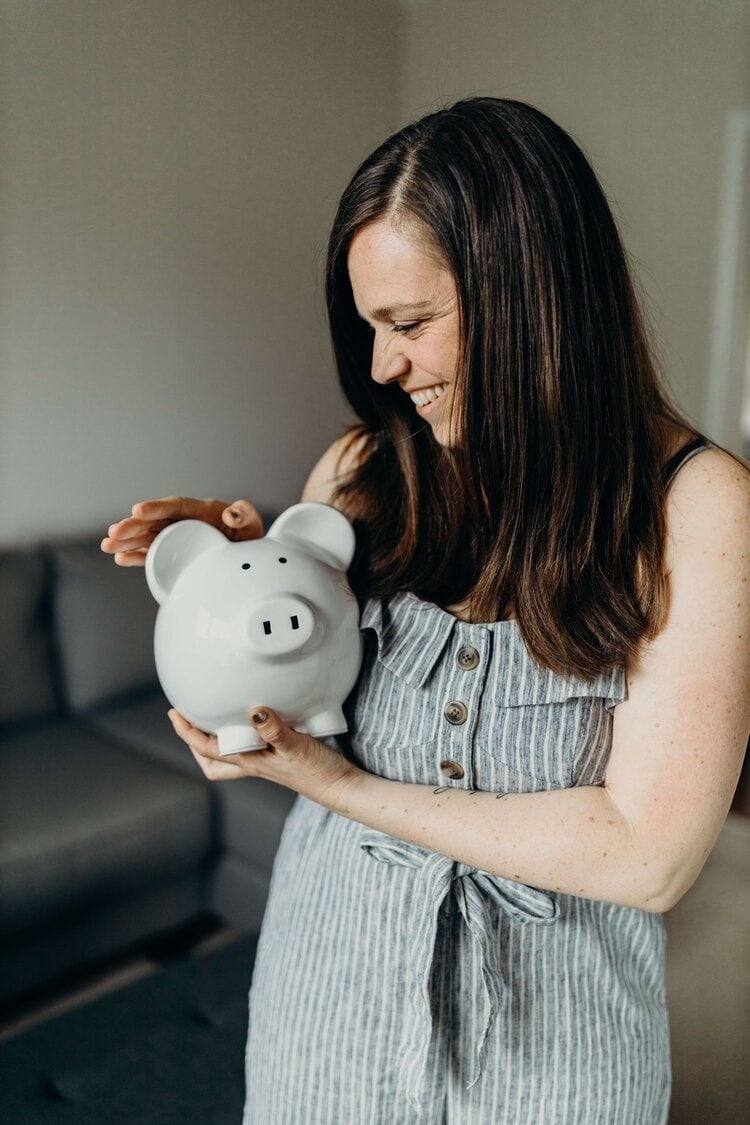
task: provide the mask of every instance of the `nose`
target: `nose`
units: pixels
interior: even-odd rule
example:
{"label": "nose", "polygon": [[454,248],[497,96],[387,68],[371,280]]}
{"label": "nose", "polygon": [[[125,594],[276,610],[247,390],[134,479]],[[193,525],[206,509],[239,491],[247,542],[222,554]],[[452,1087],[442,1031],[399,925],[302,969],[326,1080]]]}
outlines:
{"label": "nose", "polygon": [[386,384],[405,375],[410,370],[410,361],[406,352],[403,339],[386,329],[382,337],[377,330],[374,338],[371,371],[372,379],[381,384]]}
{"label": "nose", "polygon": [[252,611],[246,623],[246,635],[251,649],[263,657],[289,655],[300,650],[313,634],[316,622],[312,607],[303,599],[290,595],[279,595],[263,602]]}

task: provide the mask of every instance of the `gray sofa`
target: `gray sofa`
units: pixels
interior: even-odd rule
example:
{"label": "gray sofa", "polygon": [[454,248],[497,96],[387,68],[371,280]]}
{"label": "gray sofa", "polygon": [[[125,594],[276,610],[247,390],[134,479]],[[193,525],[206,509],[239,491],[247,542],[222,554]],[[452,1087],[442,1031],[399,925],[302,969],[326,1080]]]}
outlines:
{"label": "gray sofa", "polygon": [[295,793],[269,782],[250,778],[222,784],[207,782],[186,746],[176,737],[166,716],[168,704],[157,684],[152,652],[153,626],[157,607],[146,586],[143,569],[118,568],[92,539],[48,544],[0,553],[0,1002],[49,984],[68,970],[85,967],[210,913],[240,929],[257,930],[262,919],[274,853]]}

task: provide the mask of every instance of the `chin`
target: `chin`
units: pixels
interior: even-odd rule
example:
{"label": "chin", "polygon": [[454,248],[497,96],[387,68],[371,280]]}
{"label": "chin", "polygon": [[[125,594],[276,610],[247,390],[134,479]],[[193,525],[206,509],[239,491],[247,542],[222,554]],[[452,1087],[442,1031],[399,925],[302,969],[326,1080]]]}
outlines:
{"label": "chin", "polygon": [[453,435],[452,436],[443,423],[431,427],[433,438],[437,443],[446,448],[452,448],[458,445],[458,442]]}

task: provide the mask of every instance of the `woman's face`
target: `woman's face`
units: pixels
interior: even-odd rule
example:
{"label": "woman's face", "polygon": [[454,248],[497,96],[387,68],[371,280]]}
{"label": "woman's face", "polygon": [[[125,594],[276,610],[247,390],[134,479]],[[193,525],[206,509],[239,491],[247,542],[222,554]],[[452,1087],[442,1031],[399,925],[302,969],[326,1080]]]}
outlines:
{"label": "woman's face", "polygon": [[448,428],[449,406],[454,385],[459,349],[459,318],[456,288],[451,273],[429,250],[416,227],[403,226],[397,229],[386,218],[369,223],[360,229],[351,241],[347,263],[355,304],[360,317],[368,323],[374,332],[371,378],[382,384],[396,382],[406,394],[413,395],[414,411],[431,426],[436,440],[445,446],[453,444]]}

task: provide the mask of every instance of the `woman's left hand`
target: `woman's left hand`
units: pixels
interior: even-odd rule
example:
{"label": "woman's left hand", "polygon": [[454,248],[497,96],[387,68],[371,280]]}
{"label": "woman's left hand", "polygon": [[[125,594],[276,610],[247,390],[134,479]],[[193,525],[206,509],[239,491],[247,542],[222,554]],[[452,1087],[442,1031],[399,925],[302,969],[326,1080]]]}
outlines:
{"label": "woman's left hand", "polygon": [[360,770],[335,750],[311,736],[293,730],[273,711],[267,707],[256,706],[250,709],[248,722],[267,743],[266,749],[250,751],[219,757],[217,736],[210,736],[193,725],[173,708],[167,713],[176,733],[188,746],[206,777],[214,782],[252,776],[274,781],[330,808]]}

